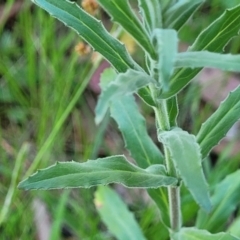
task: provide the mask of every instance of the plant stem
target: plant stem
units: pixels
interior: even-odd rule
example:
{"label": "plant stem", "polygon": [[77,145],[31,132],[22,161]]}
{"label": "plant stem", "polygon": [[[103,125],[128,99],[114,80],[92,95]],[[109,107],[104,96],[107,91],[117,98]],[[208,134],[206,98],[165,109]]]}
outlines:
{"label": "plant stem", "polygon": [[[171,228],[173,231],[177,231],[180,230],[182,222],[181,216],[181,212],[180,193],[180,187],[173,187],[169,186],[168,189],[169,209],[170,220]],[[165,146],[164,150],[165,156],[165,161],[167,170],[169,175],[172,176],[177,177],[177,174],[174,166],[169,152],[167,148]]]}
{"label": "plant stem", "polygon": [[[171,229],[172,231],[176,231],[180,230],[182,222],[181,217],[181,213],[180,192],[180,187],[173,187],[169,186],[168,189],[169,210]],[[150,88],[152,93],[152,97],[153,97],[157,106],[154,108],[157,124],[157,128],[158,128],[163,131],[169,131],[171,127],[167,105],[167,100],[159,100],[158,97],[158,89],[157,89],[152,86]],[[168,174],[173,177],[174,177],[178,178],[177,173],[172,160],[168,149],[164,146],[165,162]]]}
{"label": "plant stem", "polygon": [[180,204],[180,187],[168,187],[169,208],[170,219],[171,229],[175,232],[179,231],[181,227],[182,221],[181,217]]}

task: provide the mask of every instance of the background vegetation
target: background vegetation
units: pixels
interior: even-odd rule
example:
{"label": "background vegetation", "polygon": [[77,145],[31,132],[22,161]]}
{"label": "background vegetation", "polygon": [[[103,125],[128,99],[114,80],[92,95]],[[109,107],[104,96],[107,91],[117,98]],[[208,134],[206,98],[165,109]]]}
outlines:
{"label": "background vegetation", "polygon": [[[115,124],[107,118],[98,129],[94,123],[94,109],[98,93],[97,82],[89,81],[98,79],[99,63],[96,55],[79,53],[79,37],[60,23],[40,9],[32,5],[30,1],[17,1],[9,0],[0,2],[0,135],[0,207],[0,233],[1,239],[42,239],[41,231],[49,235],[51,239],[114,239],[107,230],[95,209],[93,200],[95,189],[63,191],[58,190],[27,192],[17,190],[16,186],[19,180],[32,173],[38,168],[47,167],[56,161],[69,160],[81,161],[123,152],[123,143]],[[144,191],[131,192],[118,186],[117,191],[135,214],[136,219],[141,219],[140,224],[147,238],[155,240],[159,235],[160,228],[156,214],[156,207],[147,197]],[[193,40],[194,36],[221,14],[225,8],[235,6],[239,1],[216,1],[207,1],[201,9],[181,31],[180,36],[182,43],[189,45]],[[208,115],[212,107],[201,101],[201,92],[198,85],[192,84],[180,98],[180,103],[185,112],[184,117],[179,120],[184,128],[193,130],[198,128],[197,124]],[[239,156],[235,155],[230,160],[227,147],[220,156],[215,155],[206,167],[206,171],[214,165],[216,169],[215,173],[207,177],[209,181],[216,182],[224,177],[224,171],[233,172],[239,165]],[[184,221],[191,226],[191,219],[196,212],[196,206],[193,201],[191,205],[185,205],[183,200]],[[147,107],[143,106],[145,110],[143,114],[148,117],[149,131],[155,139],[153,115]],[[238,54],[240,49],[239,38],[234,38],[229,45],[227,51]],[[103,19],[104,23],[108,25],[108,16],[101,11],[98,17]],[[131,38],[125,37],[126,44],[134,49]],[[39,216],[38,209],[47,209],[45,214]],[[192,104],[190,109],[184,108],[191,98]],[[198,113],[199,121],[193,122],[192,117]],[[136,56],[141,64],[141,53]],[[240,215],[236,210],[236,216]]]}

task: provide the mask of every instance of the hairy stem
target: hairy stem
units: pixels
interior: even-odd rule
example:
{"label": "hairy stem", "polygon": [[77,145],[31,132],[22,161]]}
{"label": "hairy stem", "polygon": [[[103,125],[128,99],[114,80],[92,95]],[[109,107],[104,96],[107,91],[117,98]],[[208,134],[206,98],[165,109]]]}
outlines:
{"label": "hairy stem", "polygon": [[[168,189],[169,210],[171,228],[173,231],[177,231],[180,230],[182,222],[181,210],[180,195],[180,187],[173,187],[169,186]],[[170,155],[168,150],[165,146],[164,150],[165,156],[165,161],[168,173],[171,176],[178,177],[174,166]]]}
{"label": "hairy stem", "polygon": [[[169,186],[168,189],[169,211],[170,221],[172,231],[176,231],[180,230],[182,222],[181,215],[180,193],[180,187],[173,187]],[[158,89],[157,89],[152,86],[150,88],[152,93],[152,97],[154,98],[156,105],[154,109],[156,118],[157,126],[160,130],[169,131],[171,127],[168,110],[167,105],[167,101],[169,100],[159,100],[158,97]],[[167,171],[169,175],[178,178],[177,173],[170,155],[169,150],[165,147],[164,146],[165,162],[167,170]]]}
{"label": "hairy stem", "polygon": [[169,208],[170,218],[171,229],[174,231],[179,231],[181,227],[182,221],[181,213],[180,208],[180,187],[168,187]]}

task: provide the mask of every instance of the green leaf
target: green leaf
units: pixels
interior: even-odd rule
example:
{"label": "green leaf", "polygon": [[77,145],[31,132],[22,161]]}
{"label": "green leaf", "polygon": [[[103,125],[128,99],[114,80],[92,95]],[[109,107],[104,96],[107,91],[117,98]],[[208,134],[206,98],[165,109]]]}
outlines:
{"label": "green leaf", "polygon": [[203,171],[201,163],[201,159],[200,148],[196,141],[195,136],[191,135],[187,132],[182,130],[179,128],[175,128],[169,131],[159,131],[158,135],[159,139],[169,151],[173,162],[181,177],[184,183],[192,195],[195,200],[205,211],[209,212],[211,209],[211,205],[208,187]]}
{"label": "green leaf", "polygon": [[239,0],[232,0],[230,1],[220,0],[219,3],[223,8],[231,8],[239,4]]}
{"label": "green leaf", "polygon": [[176,4],[177,0],[159,0],[160,3],[163,11],[164,13],[166,11],[175,4]]}
{"label": "green leaf", "polygon": [[115,80],[117,76],[117,74],[114,70],[113,68],[106,68],[101,74],[100,79],[100,81],[99,85],[102,91],[106,89],[111,82]]}
{"label": "green leaf", "polygon": [[[237,7],[227,10],[216,20],[204,30],[201,32],[193,44],[187,51],[199,51],[206,50],[212,52],[222,52],[227,43],[234,37],[237,36],[240,28],[240,4]],[[199,73],[201,69],[181,68],[183,69],[176,70],[171,79],[169,89],[167,92],[162,92],[160,98],[168,98],[176,94],[182,89]]]}
{"label": "green leaf", "polygon": [[239,239],[233,236],[228,233],[223,233],[212,234],[206,231],[207,230],[202,230],[194,228],[182,228],[180,231],[172,234],[172,240],[239,240]]}
{"label": "green leaf", "polygon": [[118,100],[114,101],[111,105],[110,111],[111,115],[117,123],[122,134],[123,135],[126,147],[130,152],[132,156],[140,167],[145,168],[153,164],[163,163],[163,156],[157,147],[149,136],[146,130],[146,124],[145,120],[138,110],[138,107],[133,96],[124,96]]}
{"label": "green leaf", "polygon": [[238,216],[239,217],[234,220],[233,221],[229,227],[228,230],[228,232],[237,237],[240,238],[240,230],[239,232],[240,226],[240,217]]}
{"label": "green leaf", "polygon": [[100,21],[96,19],[87,13],[77,5],[75,3],[65,0],[31,0],[36,4],[45,10],[68,26],[74,30],[87,42],[97,51],[113,65],[116,70],[120,72],[124,72],[130,68],[137,69],[141,69],[133,60],[126,50],[123,44],[109,34],[103,26]]}
{"label": "green leaf", "polygon": [[144,28],[142,24],[136,16],[132,9],[131,8],[128,2],[128,0],[121,1],[117,0],[98,0],[99,4],[111,15],[113,21],[118,22],[125,30],[131,34],[140,45],[141,46],[149,53],[152,58],[155,58],[156,56],[154,49],[151,43],[150,38],[147,32]]}
{"label": "green leaf", "polygon": [[35,189],[43,189],[74,188],[78,187],[87,188],[94,186],[110,184],[111,183],[119,183],[127,187],[152,188],[157,188],[161,186],[175,185],[177,183],[177,179],[164,175],[164,165],[154,165],[144,170],[132,164],[122,155],[118,155],[95,160],[89,160],[83,163],[71,162],[60,162],[48,168],[39,171],[20,183],[18,187],[26,190]]}
{"label": "green leaf", "polygon": [[155,29],[153,33],[153,40],[155,43],[158,55],[157,65],[156,67],[158,75],[159,73],[158,80],[163,89],[163,91],[167,91],[169,88],[169,80],[173,72],[174,68],[175,59],[177,55],[178,49],[178,40],[177,33],[175,30],[169,29]]}
{"label": "green leaf", "polygon": [[236,122],[240,119],[240,86],[230,93],[229,96],[222,102],[217,110],[209,117],[205,123],[203,123],[197,135],[197,140],[201,148],[203,159],[207,156],[212,148],[219,143],[222,138],[226,135],[229,130],[233,125]]}
{"label": "green leaf", "polygon": [[151,82],[154,82],[154,79],[153,79],[148,75],[142,72],[137,71],[129,69],[126,73],[121,73],[117,75],[115,80],[109,83],[109,85],[105,88],[101,94],[96,107],[96,116],[95,120],[97,124],[98,123],[101,122],[103,118],[106,113],[110,103],[116,99],[122,96],[130,94],[147,85]]}
{"label": "green leaf", "polygon": [[239,34],[240,24],[240,5],[237,6],[231,9],[227,9],[223,14],[210,25],[199,34],[195,41],[189,49],[189,51],[193,51],[206,50],[214,52],[220,52],[224,51],[224,48],[229,41],[231,39]]}
{"label": "green leaf", "polygon": [[98,212],[100,214],[101,218],[108,228],[111,233],[119,240],[146,240],[134,216],[128,209],[126,205],[116,193],[108,187],[104,186],[100,186],[95,193],[95,197],[94,202]]}
{"label": "green leaf", "polygon": [[159,0],[153,0],[149,1],[143,0],[138,0],[138,2],[143,21],[145,28],[151,36],[151,34],[155,28],[162,28],[162,22],[161,9],[161,5]]}
{"label": "green leaf", "polygon": [[168,10],[164,12],[163,17],[163,22],[164,28],[170,28],[174,29],[178,31],[194,13],[200,6],[204,1],[205,0],[190,0],[192,1],[186,0],[181,0],[183,1],[179,1],[171,7]]}
{"label": "green leaf", "polygon": [[177,126],[177,119],[179,111],[177,99],[176,95],[175,97],[174,97],[167,99],[166,104],[167,102],[167,109],[170,125],[170,127],[174,127]]}
{"label": "green leaf", "polygon": [[137,93],[140,98],[148,105],[152,107],[156,107],[156,105],[151,95],[150,89],[148,87],[144,87],[140,89],[139,89]]}
{"label": "green leaf", "polygon": [[167,189],[163,188],[153,189],[148,188],[150,189],[147,189],[148,194],[149,194],[152,199],[156,204],[160,212],[160,218],[163,224],[168,228],[170,228],[170,224],[169,209],[168,196]]}
{"label": "green leaf", "polygon": [[176,58],[175,67],[178,68],[186,67],[189,68],[201,68],[199,67],[217,68],[226,71],[240,72],[240,55],[224,54],[210,52],[206,51],[201,51],[203,52],[189,52],[179,53]]}
{"label": "green leaf", "polygon": [[239,196],[240,188],[240,170],[239,170],[229,175],[217,185],[214,189],[214,193],[211,198],[213,204],[213,208],[210,214],[207,214],[200,210],[198,214],[196,226],[200,228],[204,228],[212,232],[217,232],[226,229],[226,226],[231,215],[236,209],[240,202]]}

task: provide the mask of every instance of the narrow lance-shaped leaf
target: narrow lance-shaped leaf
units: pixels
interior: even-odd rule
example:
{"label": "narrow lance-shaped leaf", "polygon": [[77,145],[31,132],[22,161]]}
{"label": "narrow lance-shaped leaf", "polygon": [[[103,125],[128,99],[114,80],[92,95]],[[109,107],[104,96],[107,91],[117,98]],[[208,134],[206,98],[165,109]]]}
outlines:
{"label": "narrow lance-shaped leaf", "polygon": [[158,0],[147,1],[145,0],[138,0],[138,3],[142,17],[145,28],[148,32],[150,36],[155,28],[162,28],[162,17],[161,13],[162,13],[160,1]]}
{"label": "narrow lance-shaped leaf", "polygon": [[214,52],[221,52],[225,49],[224,48],[229,41],[231,39],[239,34],[240,26],[240,5],[230,9],[225,10],[225,12],[208,27],[201,32],[196,39],[192,45],[191,47],[190,45],[189,51],[193,51],[206,50]]}
{"label": "narrow lance-shaped leaf", "polygon": [[100,214],[101,218],[108,228],[109,231],[119,240],[146,240],[133,214],[128,209],[126,205],[122,200],[117,194],[117,193],[112,190],[106,186],[100,186],[95,193],[95,197],[94,202],[98,212]]}
{"label": "narrow lance-shaped leaf", "polygon": [[205,211],[209,212],[211,209],[211,205],[208,187],[203,171],[201,164],[201,157],[200,148],[196,141],[195,136],[188,133],[184,131],[179,128],[175,128],[169,131],[160,131],[158,135],[159,139],[168,149],[170,153],[171,158],[183,181],[195,200]]}
{"label": "narrow lance-shaped leaf", "polygon": [[148,105],[152,107],[156,107],[156,105],[151,95],[150,89],[148,87],[144,87],[140,89],[139,89],[137,93],[140,98]]}
{"label": "narrow lance-shaped leaf", "polygon": [[154,44],[156,47],[158,55],[158,58],[156,66],[156,71],[158,75],[158,80],[160,84],[163,89],[163,91],[167,91],[169,88],[169,81],[174,69],[175,57],[176,59],[178,48],[178,40],[177,33],[175,30],[169,29],[155,29],[153,33],[153,40]]}
{"label": "narrow lance-shaped leaf", "polygon": [[205,0],[190,0],[192,1],[186,0],[182,0],[184,1],[179,1],[171,7],[166,11],[164,13],[163,18],[163,22],[164,28],[170,28],[174,29],[178,31],[194,13],[200,6],[204,1]]}
{"label": "narrow lance-shaped leaf", "polygon": [[174,127],[177,126],[177,119],[179,111],[177,100],[177,97],[175,96],[166,100],[167,106],[167,110],[169,119],[170,127]]}
{"label": "narrow lance-shaped leaf", "polygon": [[31,0],[36,4],[45,10],[68,26],[74,30],[87,42],[97,51],[113,65],[116,70],[120,72],[125,72],[128,68],[137,69],[141,69],[134,61],[128,53],[124,45],[110,35],[103,26],[100,21],[96,19],[87,13],[77,5],[75,3],[65,0]]}
{"label": "narrow lance-shaped leaf", "polygon": [[117,75],[116,79],[109,83],[109,85],[105,88],[101,94],[96,107],[96,117],[95,119],[96,123],[102,122],[101,121],[106,113],[110,103],[116,99],[122,96],[130,94],[147,85],[151,82],[154,82],[154,79],[153,79],[148,75],[142,72],[137,71],[129,69],[126,73],[121,73]]}
{"label": "narrow lance-shaped leaf", "polygon": [[132,9],[131,8],[128,2],[128,0],[121,1],[117,0],[98,0],[99,4],[110,14],[113,20],[114,21],[119,23],[125,30],[131,34],[140,45],[141,46],[149,53],[152,58],[156,57],[154,49],[151,43],[150,38],[147,32],[144,28],[142,24],[136,16]]}
{"label": "narrow lance-shaped leaf", "polygon": [[150,189],[147,189],[148,194],[149,194],[152,199],[156,204],[160,212],[160,218],[163,224],[168,228],[170,228],[170,222],[169,211],[168,194],[167,189],[163,188],[153,189],[148,188]]}
{"label": "narrow lance-shaped leaf", "polygon": [[[193,44],[187,51],[199,51],[206,50],[212,52],[222,52],[225,46],[233,37],[237,36],[240,28],[240,4],[234,8],[228,10],[223,13],[218,19],[214,21],[211,25],[201,32]],[[170,81],[169,85],[169,89],[167,92],[163,92],[160,96],[162,98],[168,98],[178,93],[182,89],[198,74],[201,69],[182,68],[175,71]]]}
{"label": "narrow lance-shaped leaf", "polygon": [[[127,148],[130,152],[131,155],[135,160],[139,167],[145,168],[153,164],[158,164],[163,162],[163,156],[160,151],[149,136],[146,129],[146,125],[145,120],[138,110],[138,107],[133,96],[129,95],[130,96],[124,96],[113,101],[110,105],[110,111],[111,115],[117,123],[122,134]],[[106,89],[107,85],[117,76],[116,72],[112,69],[108,67],[101,75],[100,85],[102,90]]]}
{"label": "narrow lance-shaped leaf", "polygon": [[183,228],[178,232],[176,232],[172,234],[172,240],[238,240],[240,239],[231,235],[232,234],[221,232],[223,233],[212,234],[209,232],[205,230],[193,228]]}
{"label": "narrow lance-shaped leaf", "polygon": [[152,164],[156,164],[163,163],[163,156],[160,151],[149,136],[146,130],[146,125],[145,120],[138,110],[138,107],[133,96],[124,96],[118,100],[114,101],[111,105],[110,111],[112,116],[118,124],[120,130],[123,135],[126,146],[126,148],[130,151],[131,155],[136,161],[139,166],[144,168]]}
{"label": "narrow lance-shaped leaf", "polygon": [[176,58],[175,67],[178,68],[184,67],[191,68],[200,68],[204,67],[213,68],[217,68],[226,71],[240,72],[240,54],[238,55],[226,54],[215,53],[206,51],[201,51],[203,52],[189,52],[179,53]]}
{"label": "narrow lance-shaped leaf", "polygon": [[222,102],[217,110],[207,119],[205,123],[203,123],[197,135],[197,140],[201,148],[203,159],[207,156],[212,148],[219,143],[222,138],[226,135],[229,130],[233,125],[236,122],[240,119],[240,85],[234,91],[230,92],[229,96]]}
{"label": "narrow lance-shaped leaf", "polygon": [[207,214],[200,210],[198,214],[196,225],[197,227],[206,229],[213,232],[223,231],[226,227],[228,220],[233,213],[236,209],[240,202],[239,196],[240,188],[240,170],[239,170],[229,175],[223,180],[214,188],[214,192],[211,198],[213,206],[213,208],[210,214]]}
{"label": "narrow lance-shaped leaf", "polygon": [[94,186],[105,185],[112,183],[118,183],[127,187],[150,188],[157,188],[161,186],[176,185],[178,180],[174,178],[166,176],[164,165],[153,165],[144,170],[128,162],[124,155],[116,155],[118,156],[113,156],[95,160],[89,160],[83,163],[71,162],[60,162],[48,168],[40,170],[36,173],[20,183],[18,187],[26,190],[35,189],[43,189],[76,188],[88,188]]}

